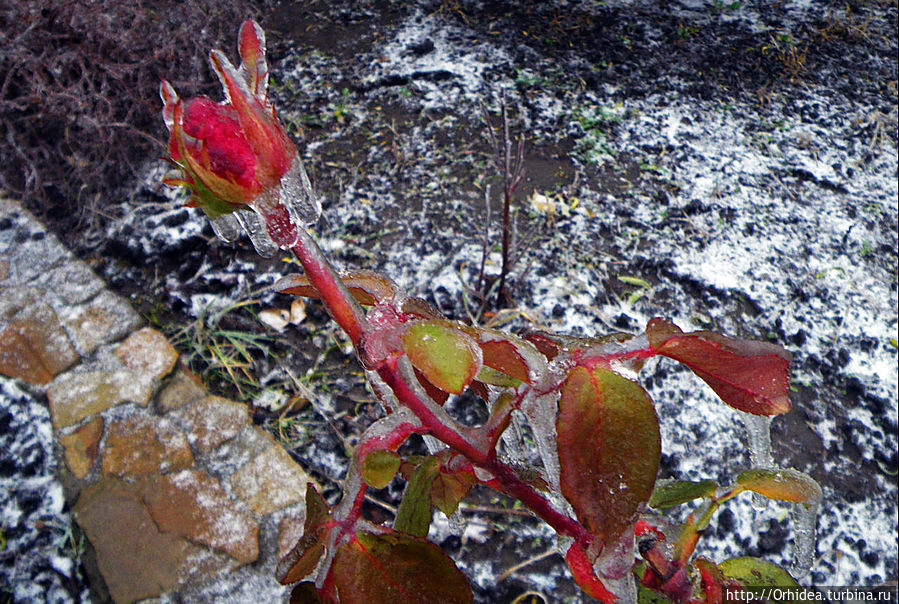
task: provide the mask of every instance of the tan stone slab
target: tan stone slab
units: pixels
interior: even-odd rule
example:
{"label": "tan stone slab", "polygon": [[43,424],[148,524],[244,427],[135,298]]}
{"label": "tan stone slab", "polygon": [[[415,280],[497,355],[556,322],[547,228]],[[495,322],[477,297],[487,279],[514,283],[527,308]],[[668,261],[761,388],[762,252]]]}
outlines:
{"label": "tan stone slab", "polygon": [[56,430],[79,423],[90,416],[100,413],[117,404],[128,401],[143,405],[148,403],[152,393],[152,380],[142,374],[126,369],[111,371],[97,371],[78,373],[69,373],[58,376],[49,387],[47,392],[53,424]]}
{"label": "tan stone slab", "polygon": [[127,301],[108,291],[103,291],[85,304],[69,307],[65,311],[61,311],[63,322],[78,352],[84,356],[89,355],[101,345],[118,340],[140,327],[142,320]]}
{"label": "tan stone slab", "polygon": [[218,480],[201,470],[185,470],[180,472],[154,477],[143,484],[142,494],[153,518],[160,530],[180,535],[192,541],[226,553],[243,564],[250,563],[258,559],[258,525],[251,515],[238,509],[235,501],[231,500]]}
{"label": "tan stone slab", "polygon": [[178,353],[165,336],[160,331],[147,327],[130,334],[113,352],[127,368],[149,375],[152,379],[160,379],[172,371],[178,358]]}
{"label": "tan stone slab", "polygon": [[248,462],[230,477],[233,492],[237,493],[256,514],[264,515],[305,499],[305,486],[308,478],[306,474],[284,449],[272,441],[268,448]]}
{"label": "tan stone slab", "polygon": [[113,599],[118,603],[127,603],[164,594],[176,587],[179,579],[179,571],[200,548],[177,535],[160,531],[133,486],[119,480],[106,477],[83,490],[74,508],[75,519],[96,550],[98,566]]}
{"label": "tan stone slab", "polygon": [[73,432],[60,437],[60,442],[64,449],[65,457],[67,465],[74,476],[79,479],[87,475],[97,459],[99,451],[99,442],[102,435],[104,423],[102,417],[97,417]]}
{"label": "tan stone slab", "polygon": [[102,473],[120,476],[127,475],[145,475],[180,470],[193,465],[193,457],[183,431],[170,420],[156,416],[135,416],[109,423],[101,465]]}
{"label": "tan stone slab", "polygon": [[157,406],[160,412],[165,413],[178,409],[208,395],[200,379],[190,371],[182,367],[175,372],[157,396]]}
{"label": "tan stone slab", "polygon": [[40,302],[20,311],[0,334],[0,373],[38,385],[47,384],[58,374],[78,361],[79,357],[53,311],[47,304]]}
{"label": "tan stone slab", "polygon": [[188,432],[188,438],[191,443],[199,452],[206,453],[235,437],[243,427],[251,424],[247,406],[228,399],[216,396],[208,396],[184,408],[182,413]]}

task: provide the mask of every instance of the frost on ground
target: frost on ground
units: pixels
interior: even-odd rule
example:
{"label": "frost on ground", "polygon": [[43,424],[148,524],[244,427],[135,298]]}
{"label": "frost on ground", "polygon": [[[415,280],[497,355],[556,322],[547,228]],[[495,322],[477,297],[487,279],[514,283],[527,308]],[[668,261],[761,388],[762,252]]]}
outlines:
{"label": "frost on ground", "polygon": [[48,410],[31,396],[17,387],[12,380],[0,377],[0,510],[0,582],[3,591],[9,591],[14,601],[55,603],[88,602],[89,596],[81,575],[80,543],[70,528],[70,516],[64,500],[62,487],[56,477],[57,462],[54,454],[52,429]]}
{"label": "frost on ground", "polygon": [[[484,248],[486,191],[490,188],[495,222],[500,184],[493,167],[478,102],[486,103],[496,124],[498,102],[503,95],[512,115],[512,133],[524,132],[526,181],[516,197],[519,260],[512,278],[515,306],[489,319],[513,329],[545,328],[578,335],[641,330],[652,316],[669,317],[685,330],[704,329],[779,343],[793,352],[793,412],[773,420],[773,463],[808,472],[824,486],[816,559],[808,583],[875,585],[897,579],[897,350],[897,186],[895,6],[868,2],[857,16],[839,3],[818,0],[784,3],[745,1],[737,8],[696,0],[583,3],[558,2],[509,4],[495,13],[489,3],[459,2],[464,17],[426,1],[381,10],[368,3],[336,12],[329,21],[316,14],[286,15],[284,29],[296,38],[272,64],[274,99],[299,146],[325,210],[314,232],[343,266],[381,270],[455,319],[475,317],[480,303],[472,291]],[[185,210],[135,209],[111,231],[108,251],[136,267],[157,262],[153,275],[119,267],[106,272],[117,286],[154,295],[176,313],[199,316],[210,307],[223,308],[294,267],[279,260],[257,264],[245,245],[237,251],[213,242],[211,231]],[[743,422],[701,382],[669,361],[650,363],[640,376],[658,406],[663,438],[662,476],[729,482],[750,463]],[[790,510],[774,504],[757,513],[748,496],[726,503],[700,547],[714,559],[753,554],[790,566]],[[322,480],[339,478],[343,447],[320,416],[311,413],[298,452]],[[317,351],[334,343],[313,303],[306,324],[285,331],[295,339],[299,374],[321,370]],[[342,365],[340,373],[314,383],[341,412],[344,426],[364,428],[367,407],[345,394],[354,384]],[[488,274],[498,272],[498,226],[494,223],[487,251]],[[489,563],[471,560],[478,585],[490,586]],[[146,186],[156,201],[167,200],[157,185]],[[261,294],[264,304],[285,301]]]}

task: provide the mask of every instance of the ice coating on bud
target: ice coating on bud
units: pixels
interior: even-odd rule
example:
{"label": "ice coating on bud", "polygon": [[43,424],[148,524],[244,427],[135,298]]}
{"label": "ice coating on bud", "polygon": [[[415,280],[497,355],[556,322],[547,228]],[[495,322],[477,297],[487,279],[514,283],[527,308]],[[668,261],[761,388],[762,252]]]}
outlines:
{"label": "ice coating on bud", "polygon": [[[766,469],[774,466],[771,454],[771,440],[770,433],[771,417],[744,413],[741,418],[746,428],[747,437],[750,454],[750,463],[752,468]],[[752,493],[752,505],[758,511],[766,509],[768,505],[768,499],[759,493]]]}
{"label": "ice coating on bud", "polygon": [[254,211],[242,211],[234,213],[237,220],[249,237],[256,251],[259,255],[267,258],[273,256],[279,247],[274,243],[269,235],[264,219]]}

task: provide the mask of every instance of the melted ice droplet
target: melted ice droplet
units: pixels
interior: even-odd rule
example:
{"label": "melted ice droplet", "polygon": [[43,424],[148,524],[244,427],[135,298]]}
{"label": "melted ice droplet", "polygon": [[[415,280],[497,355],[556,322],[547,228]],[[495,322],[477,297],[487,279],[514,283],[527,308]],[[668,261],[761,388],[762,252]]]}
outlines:
{"label": "melted ice droplet", "polygon": [[791,514],[793,538],[792,549],[793,563],[791,569],[792,575],[798,580],[802,580],[811,570],[815,556],[817,515],[820,499],[807,503],[795,503],[792,507]]}
{"label": "melted ice droplet", "polygon": [[279,194],[281,203],[286,207],[293,223],[298,227],[304,227],[315,223],[321,215],[322,208],[320,202],[315,195],[307,174],[298,155],[294,159],[290,170],[282,177]]}
{"label": "melted ice droplet", "polygon": [[[770,433],[771,417],[744,413],[742,418],[747,432],[747,436],[750,453],[750,463],[752,468],[772,468],[774,464],[771,454],[771,440]],[[765,510],[768,505],[768,499],[762,495],[753,492],[752,499],[752,505],[757,510]]]}
{"label": "melted ice droplet", "polygon": [[273,256],[278,249],[277,245],[272,241],[268,234],[266,225],[262,217],[251,211],[239,211],[234,213],[238,222],[243,228],[248,235],[256,251],[259,255],[267,258]]}
{"label": "melted ice droplet", "polygon": [[216,236],[225,243],[232,243],[240,236],[240,226],[233,214],[225,214],[214,218],[209,218],[210,224]]}

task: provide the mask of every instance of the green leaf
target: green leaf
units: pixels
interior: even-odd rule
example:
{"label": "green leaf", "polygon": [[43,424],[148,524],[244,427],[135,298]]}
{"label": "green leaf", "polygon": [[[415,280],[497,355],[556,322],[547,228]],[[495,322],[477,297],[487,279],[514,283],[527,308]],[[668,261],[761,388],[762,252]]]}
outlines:
{"label": "green leaf", "polygon": [[306,498],[306,514],[303,535],[291,551],[279,562],[276,573],[279,581],[284,586],[301,580],[315,570],[319,560],[326,551],[325,543],[328,537],[329,532],[326,527],[331,515],[330,509],[324,499],[315,489],[311,483],[307,483]]}
{"label": "green leaf", "polygon": [[646,331],[652,350],[656,353],[681,362],[708,384],[725,403],[741,411],[758,415],[775,415],[790,411],[790,402],[788,398],[790,353],[781,347],[769,343],[731,338],[709,331],[700,331],[685,333],[672,323],[660,318],[653,318],[647,326]]}
{"label": "green leaf", "polygon": [[440,389],[453,394],[461,394],[478,373],[482,365],[482,355],[477,343],[460,328],[447,321],[413,321],[401,336],[405,351],[413,366],[421,372],[429,382]]}
{"label": "green leaf", "polygon": [[588,369],[575,366],[561,386],[557,424],[558,451],[561,470],[561,490],[572,505],[579,520],[593,533],[607,543],[630,528],[639,507],[647,502],[653,489],[661,454],[661,445],[658,421],[651,399],[639,385],[603,368]]}
{"label": "green leaf", "polygon": [[360,469],[362,477],[366,484],[372,488],[379,489],[386,487],[392,480],[399,468],[401,463],[401,459],[395,452],[386,450],[377,450],[367,454],[361,465]]}
{"label": "green leaf", "polygon": [[618,275],[617,277],[620,282],[642,288],[648,288],[651,284],[645,280],[638,277],[631,276],[625,275]]}
{"label": "green leaf", "polygon": [[359,531],[354,540],[341,546],[337,551],[331,571],[341,604],[355,604],[423,602],[430,604],[467,604],[473,602],[473,597],[467,581],[451,559],[435,545],[421,538],[394,532],[378,535]]}
{"label": "green leaf", "polygon": [[688,502],[698,498],[710,497],[714,496],[718,485],[714,480],[693,481],[669,480],[658,483],[655,487],[649,500],[649,506],[658,509],[668,508]]}
{"label": "green leaf", "polygon": [[[735,580],[741,584],[746,591],[756,594],[757,598],[773,602],[791,602],[799,598],[800,585],[790,576],[787,571],[767,561],[750,557],[741,557],[724,561],[717,566],[725,577]],[[771,587],[787,587],[792,589],[782,590],[770,590]]]}
{"label": "green leaf", "polygon": [[820,485],[808,475],[792,469],[751,469],[743,472],[736,479],[737,484],[747,490],[758,493],[770,499],[799,503],[804,503],[821,500],[822,494]]}
{"label": "green leaf", "polygon": [[435,457],[429,457],[416,468],[408,482],[394,522],[394,529],[414,536],[426,537],[432,517],[430,493],[432,485],[440,470],[440,461]]}

